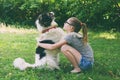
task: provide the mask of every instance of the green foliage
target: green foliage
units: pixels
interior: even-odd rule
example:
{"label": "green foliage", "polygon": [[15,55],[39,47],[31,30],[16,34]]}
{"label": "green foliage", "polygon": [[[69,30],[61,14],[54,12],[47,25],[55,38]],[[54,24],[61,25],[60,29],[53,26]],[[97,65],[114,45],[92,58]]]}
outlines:
{"label": "green foliage", "polygon": [[[63,26],[63,24],[66,20],[68,18],[72,16],[78,17],[80,20],[88,24],[90,27],[91,28],[95,29],[98,28],[106,29],[106,30],[114,28],[114,29],[119,30],[120,30],[119,26],[120,24],[120,12],[119,14],[120,8],[120,1],[118,0],[83,0],[0,0],[0,13],[1,11],[0,17],[0,21],[2,21],[8,24],[18,23],[23,24],[30,25],[34,25],[34,23],[37,17],[40,13],[52,11],[55,12],[56,16],[56,21],[58,22],[59,26]],[[96,27],[97,26],[99,27]]]}
{"label": "green foliage", "polygon": [[[68,60],[67,60],[63,54],[60,54],[60,66],[61,70],[57,70],[53,71],[42,69],[37,68],[33,69],[30,68],[24,71],[20,71],[20,70],[14,68],[12,63],[15,58],[20,57],[24,58],[27,62],[32,63],[34,63],[34,58],[35,52],[36,42],[35,38],[38,37],[38,33],[34,31],[36,31],[37,30],[30,31],[30,29],[26,30],[26,29],[11,29],[10,31],[14,30],[18,30],[18,31],[11,33],[13,32],[3,32],[1,28],[0,29],[0,80],[120,80],[120,63],[117,61],[120,61],[120,54],[119,56],[120,47],[119,43],[120,39],[120,33],[116,32],[117,33],[113,33],[113,31],[107,32],[94,32],[90,31],[89,34],[89,41],[94,51],[95,62],[92,70],[86,71],[79,74],[72,74],[71,75],[70,70],[72,70],[72,67]],[[5,31],[7,29],[6,27]],[[19,32],[20,30],[21,32],[21,33]]]}

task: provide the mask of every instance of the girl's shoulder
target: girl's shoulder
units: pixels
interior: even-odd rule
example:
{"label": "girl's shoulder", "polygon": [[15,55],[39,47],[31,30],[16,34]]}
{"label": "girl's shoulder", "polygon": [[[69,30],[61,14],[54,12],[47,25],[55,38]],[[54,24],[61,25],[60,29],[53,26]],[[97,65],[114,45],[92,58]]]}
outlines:
{"label": "girl's shoulder", "polygon": [[68,34],[68,36],[77,37],[78,38],[82,38],[84,36],[80,33],[72,32]]}

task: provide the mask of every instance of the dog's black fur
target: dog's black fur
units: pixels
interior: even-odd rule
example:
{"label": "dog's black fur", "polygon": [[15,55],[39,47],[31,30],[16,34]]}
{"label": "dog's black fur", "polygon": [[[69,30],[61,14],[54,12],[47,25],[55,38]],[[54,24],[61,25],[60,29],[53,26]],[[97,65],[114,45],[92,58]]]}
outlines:
{"label": "dog's black fur", "polygon": [[43,13],[39,15],[38,18],[39,22],[42,26],[46,27],[50,26],[52,21],[54,18],[54,14],[52,13]]}
{"label": "dog's black fur", "polygon": [[[39,54],[40,55],[40,59],[44,57],[45,55],[46,57],[46,53],[44,51],[45,49],[41,47],[38,46],[36,49],[36,54]],[[55,43],[51,40],[42,40],[44,41],[40,41],[38,42],[43,43],[53,44]]]}

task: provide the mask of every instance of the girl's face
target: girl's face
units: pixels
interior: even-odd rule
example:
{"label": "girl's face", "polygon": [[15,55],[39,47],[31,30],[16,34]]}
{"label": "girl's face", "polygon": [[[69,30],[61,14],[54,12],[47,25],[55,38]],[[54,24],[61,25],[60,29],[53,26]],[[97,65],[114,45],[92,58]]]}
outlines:
{"label": "girl's face", "polygon": [[74,28],[70,22],[69,19],[64,23],[64,25],[63,29],[67,31],[69,34],[69,32],[73,32],[74,30]]}

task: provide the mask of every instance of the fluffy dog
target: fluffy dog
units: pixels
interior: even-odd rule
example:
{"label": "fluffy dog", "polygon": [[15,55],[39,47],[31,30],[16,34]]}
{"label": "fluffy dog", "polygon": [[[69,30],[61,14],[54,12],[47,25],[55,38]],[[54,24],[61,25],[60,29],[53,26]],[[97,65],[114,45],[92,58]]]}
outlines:
{"label": "fluffy dog", "polygon": [[[40,33],[40,37],[37,38],[37,42],[40,43],[46,43],[53,44],[57,42],[65,35],[64,31],[60,28],[57,27],[57,23],[55,21],[54,13],[52,12],[48,12],[50,13],[44,13],[39,15],[35,23],[36,23],[36,24],[38,30],[41,34]],[[34,67],[45,68],[52,70],[56,69],[60,69],[59,66],[59,49],[51,50],[47,50],[43,48],[39,47],[37,47],[36,50],[35,58],[35,62],[34,64],[30,64],[25,61],[24,59],[20,58],[16,58],[13,63],[14,67],[20,69],[20,70],[24,70],[29,67],[36,68]]]}

